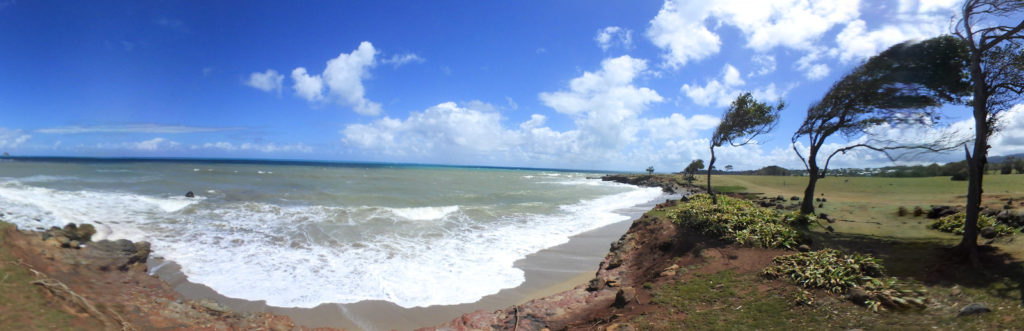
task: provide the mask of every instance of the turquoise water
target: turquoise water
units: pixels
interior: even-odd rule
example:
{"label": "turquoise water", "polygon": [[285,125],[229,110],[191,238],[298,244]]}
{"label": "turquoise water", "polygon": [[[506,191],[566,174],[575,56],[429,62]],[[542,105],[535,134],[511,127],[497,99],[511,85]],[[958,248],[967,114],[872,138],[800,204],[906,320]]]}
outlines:
{"label": "turquoise water", "polygon": [[[0,208],[5,220],[26,229],[41,229],[73,222],[97,224],[99,238],[149,240],[156,255],[179,263],[190,281],[203,284],[229,297],[250,300],[266,300],[269,305],[285,307],[313,307],[323,303],[349,303],[364,300],[386,300],[404,307],[467,303],[522,283],[525,275],[512,264],[527,255],[568,241],[569,236],[627,219],[619,210],[661,198],[661,191],[587,179],[595,174],[564,171],[359,164],[226,162],[176,160],[170,161],[62,160],[4,161],[0,161]],[[196,198],[185,198],[187,191],[194,191]]]}

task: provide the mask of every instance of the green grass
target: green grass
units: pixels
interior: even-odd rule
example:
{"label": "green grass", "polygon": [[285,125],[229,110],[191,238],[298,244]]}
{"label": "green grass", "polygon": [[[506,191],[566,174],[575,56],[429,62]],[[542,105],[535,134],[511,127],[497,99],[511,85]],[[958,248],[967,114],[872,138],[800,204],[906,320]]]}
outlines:
{"label": "green grass", "polygon": [[739,274],[729,269],[713,274],[696,274],[688,280],[668,283],[655,290],[652,302],[665,307],[671,312],[671,316],[651,316],[638,318],[635,323],[642,330],[689,329],[712,330],[786,330],[810,328],[820,323],[820,319],[815,315],[804,314],[801,309],[794,310],[791,300],[794,291],[787,289],[774,289],[763,291],[756,285],[765,282],[750,274]]}
{"label": "green grass", "polygon": [[746,192],[747,188],[743,186],[736,185],[733,185],[729,186],[712,186],[712,187],[715,192],[728,193],[735,193]]}
{"label": "green grass", "polygon": [[[81,329],[81,325],[74,325],[73,321],[76,317],[55,307],[47,300],[43,291],[32,283],[35,279],[29,271],[17,263],[14,257],[4,244],[6,240],[5,230],[13,225],[0,221],[0,328],[8,330],[76,330]],[[100,326],[92,326],[96,328]]]}

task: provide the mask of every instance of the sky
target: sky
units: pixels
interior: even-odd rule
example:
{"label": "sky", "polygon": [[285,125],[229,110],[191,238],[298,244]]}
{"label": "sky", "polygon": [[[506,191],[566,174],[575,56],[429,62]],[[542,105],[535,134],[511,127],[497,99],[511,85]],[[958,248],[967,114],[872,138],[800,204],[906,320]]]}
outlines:
{"label": "sky", "polygon": [[[787,103],[776,129],[753,145],[716,149],[717,165],[753,170],[770,164],[802,169],[790,139],[811,105],[836,81],[862,61],[896,43],[947,34],[958,0],[718,1],[305,1],[297,2],[169,1],[44,1],[0,0],[0,149],[13,155],[115,157],[183,157],[324,160],[641,171],[650,165],[660,172],[681,171],[692,159],[707,159],[709,138],[732,99],[746,90],[762,101]],[[990,156],[1024,152],[1024,105],[1005,113],[1002,131],[993,138]],[[893,164],[883,156],[857,150],[834,159],[832,167],[879,167]],[[966,108],[945,107],[950,126],[971,129]],[[921,156],[904,162],[947,162],[963,157],[959,154]],[[833,149],[859,137],[833,137],[828,143]]]}

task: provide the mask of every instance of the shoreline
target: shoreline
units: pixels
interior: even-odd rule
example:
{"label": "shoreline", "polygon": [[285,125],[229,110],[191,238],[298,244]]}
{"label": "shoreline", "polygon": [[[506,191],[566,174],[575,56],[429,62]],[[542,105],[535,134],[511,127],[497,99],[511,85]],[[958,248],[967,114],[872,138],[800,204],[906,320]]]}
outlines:
{"label": "shoreline", "polygon": [[265,301],[252,301],[225,297],[207,286],[189,281],[176,263],[160,258],[151,258],[149,265],[151,272],[172,287],[174,291],[191,300],[210,299],[239,312],[252,313],[266,312],[288,316],[298,325],[309,327],[326,327],[365,330],[408,330],[442,324],[462,315],[481,310],[493,311],[551,295],[571,289],[592,279],[599,264],[608,252],[608,246],[625,233],[633,221],[665,199],[678,199],[679,194],[665,194],[649,202],[615,211],[626,216],[624,220],[571,236],[568,242],[539,251],[515,262],[514,266],[524,271],[525,281],[517,287],[504,289],[474,302],[454,305],[439,305],[424,307],[404,308],[388,301],[374,300],[343,304],[325,303],[312,308],[293,308],[269,306]]}

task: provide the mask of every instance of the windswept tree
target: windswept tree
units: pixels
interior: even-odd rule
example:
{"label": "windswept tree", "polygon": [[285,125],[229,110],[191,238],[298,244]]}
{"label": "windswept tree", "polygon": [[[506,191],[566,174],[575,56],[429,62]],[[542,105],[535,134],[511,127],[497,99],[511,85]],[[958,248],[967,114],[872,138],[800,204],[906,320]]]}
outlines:
{"label": "windswept tree", "polygon": [[696,179],[695,174],[700,170],[704,169],[704,163],[702,159],[697,159],[692,161],[684,170],[684,173],[687,181],[691,183]]}
{"label": "windswept tree", "polygon": [[654,171],[655,170],[653,166],[649,166],[646,170],[650,176],[651,175],[652,175]]}
{"label": "windswept tree", "polygon": [[711,195],[713,204],[717,204],[717,197],[714,193],[711,184],[711,177],[716,159],[715,148],[727,143],[736,147],[749,144],[758,136],[770,132],[778,121],[779,113],[785,106],[781,100],[774,106],[755,100],[750,92],[743,92],[732,103],[724,115],[722,120],[714,132],[710,144],[711,157],[708,163],[707,180],[707,191]]}
{"label": "windswept tree", "polygon": [[727,171],[731,171],[735,168],[731,165],[727,165],[723,168]]}
{"label": "windswept tree", "polygon": [[[814,213],[814,194],[817,181],[826,175],[830,160],[836,155],[857,148],[865,148],[884,153],[891,160],[896,160],[893,151],[919,149],[935,151],[958,146],[948,141],[923,141],[908,143],[870,136],[869,129],[883,123],[894,126],[930,125],[940,120],[937,107],[945,103],[959,103],[966,94],[969,85],[962,76],[966,54],[964,44],[953,36],[942,36],[920,42],[908,42],[895,45],[866,61],[834,84],[821,100],[811,105],[803,122],[792,137],[793,147],[808,172],[808,182],[801,205],[800,213],[807,214]],[[838,133],[855,142],[833,151],[819,164],[819,155],[827,140]],[[808,154],[805,158],[796,143],[804,136],[808,139]]]}
{"label": "windswept tree", "polygon": [[987,164],[988,140],[998,128],[997,123],[1001,112],[1008,109],[1021,99],[1021,95],[1024,91],[1024,46],[1024,19],[1024,0],[967,0],[963,5],[954,33],[968,48],[968,70],[972,91],[971,105],[975,128],[973,152],[964,144],[968,170],[968,185],[965,226],[960,248],[975,265],[979,264],[977,256],[977,224],[981,204],[983,175]]}

